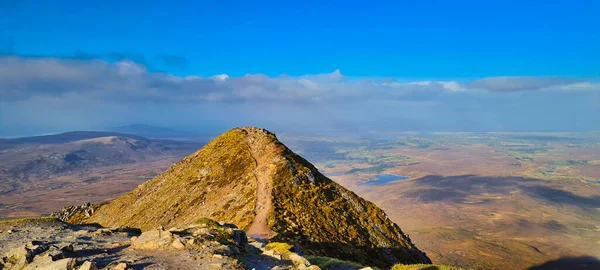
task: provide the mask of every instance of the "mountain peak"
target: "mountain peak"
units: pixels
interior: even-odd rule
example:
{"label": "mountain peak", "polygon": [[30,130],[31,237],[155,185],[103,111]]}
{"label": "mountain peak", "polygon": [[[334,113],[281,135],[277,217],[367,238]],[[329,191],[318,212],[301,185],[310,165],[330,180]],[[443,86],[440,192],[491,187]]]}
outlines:
{"label": "mountain peak", "polygon": [[251,136],[275,136],[275,134],[266,129],[252,126],[245,126],[241,127],[235,128],[229,131],[237,130],[240,130],[244,132],[245,132]]}
{"label": "mountain peak", "polygon": [[411,263],[430,262],[425,254],[418,250],[396,224],[390,221],[382,210],[321,174],[314,166],[278,141],[274,133],[264,129],[253,127],[241,127],[230,130],[219,136],[199,150],[183,159],[155,178],[140,185],[135,190],[100,207],[87,222],[97,222],[105,226],[124,226],[140,228],[146,230],[161,226],[169,227],[190,225],[203,217],[233,223],[246,230],[250,236],[295,244],[309,254],[327,256],[373,264],[384,267],[400,262]]}

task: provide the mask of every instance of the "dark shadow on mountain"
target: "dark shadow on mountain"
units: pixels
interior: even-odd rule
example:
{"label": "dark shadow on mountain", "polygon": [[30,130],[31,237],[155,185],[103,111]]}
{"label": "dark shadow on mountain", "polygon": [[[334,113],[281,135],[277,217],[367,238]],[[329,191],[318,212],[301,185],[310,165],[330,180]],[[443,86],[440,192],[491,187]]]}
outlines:
{"label": "dark shadow on mountain", "polygon": [[512,187],[528,183],[540,182],[540,180],[530,178],[514,177],[492,177],[472,175],[449,176],[430,175],[432,176],[426,176],[416,180],[419,184],[432,187],[457,189],[469,193],[473,191],[505,191]]}
{"label": "dark shadow on mountain", "polygon": [[595,208],[600,207],[600,196],[585,197],[574,194],[570,192],[545,186],[532,186],[528,187],[522,187],[523,190],[536,197],[552,203],[558,204],[562,204],[571,205],[590,208]]}
{"label": "dark shadow on mountain", "polygon": [[440,201],[452,203],[460,203],[464,202],[464,200],[468,195],[467,193],[450,189],[442,189],[433,188],[429,189],[425,189],[417,191],[404,193],[404,196],[415,198],[419,199],[419,201],[427,203],[434,202],[438,202]]}
{"label": "dark shadow on mountain", "polygon": [[588,256],[584,256],[582,257],[568,257],[562,258],[555,260],[549,261],[539,265],[528,268],[530,270],[567,270],[600,269],[600,260],[594,257]]}
{"label": "dark shadow on mountain", "polygon": [[[548,184],[548,182],[533,178],[513,177],[492,177],[472,175],[450,176],[430,175],[412,181],[422,189],[405,193],[404,196],[411,198],[415,198],[426,203],[434,202],[463,203],[470,196],[478,196],[486,194],[508,195],[512,191],[521,191],[535,199],[556,205],[573,206],[579,207],[583,209],[592,209],[600,207],[600,196],[590,196],[592,197],[581,196],[561,189],[555,184]],[[554,229],[561,229],[559,224],[549,223],[548,226]],[[485,199],[478,203],[486,203],[490,201]]]}
{"label": "dark shadow on mountain", "polygon": [[566,230],[567,227],[564,225],[555,220],[550,220],[546,222],[542,225],[548,229],[556,231],[562,231]]}
{"label": "dark shadow on mountain", "polygon": [[[500,194],[505,195],[519,188],[524,185],[539,182],[540,180],[528,178],[516,177],[491,177],[472,175],[450,176],[430,175],[414,180],[417,185],[423,187],[423,189],[411,192],[405,193],[405,196],[418,199],[423,202],[436,202],[463,203],[468,196],[479,195],[486,193]],[[486,203],[485,199],[482,203]]]}

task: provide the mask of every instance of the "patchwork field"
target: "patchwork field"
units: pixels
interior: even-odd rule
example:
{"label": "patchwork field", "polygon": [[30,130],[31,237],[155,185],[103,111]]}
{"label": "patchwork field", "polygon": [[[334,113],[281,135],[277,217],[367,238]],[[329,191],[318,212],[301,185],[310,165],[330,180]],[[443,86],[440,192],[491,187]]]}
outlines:
{"label": "patchwork field", "polygon": [[[598,134],[486,134],[448,133],[420,137],[413,134],[399,134],[395,140],[362,140],[326,141],[322,138],[293,137],[287,139],[304,155],[317,162],[320,169],[328,176],[382,207],[395,222],[437,263],[480,269],[522,269],[560,258],[571,258],[587,260],[589,256],[600,258],[600,147]],[[407,176],[408,180],[400,180],[378,185],[363,185],[374,180],[381,174]],[[311,141],[317,141],[321,148],[311,147]]]}

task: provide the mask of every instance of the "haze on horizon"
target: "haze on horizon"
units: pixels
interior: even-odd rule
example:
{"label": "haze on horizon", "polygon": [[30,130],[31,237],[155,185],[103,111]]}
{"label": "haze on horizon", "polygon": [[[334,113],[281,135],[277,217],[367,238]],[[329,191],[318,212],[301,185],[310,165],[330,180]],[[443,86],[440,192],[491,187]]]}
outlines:
{"label": "haze on horizon", "polygon": [[149,0],[142,5],[112,1],[97,3],[62,1],[58,3],[13,0],[0,2],[0,136],[22,136],[78,130],[96,130],[138,123],[189,130],[226,129],[235,126],[255,125],[278,131],[324,131],[333,129],[344,131],[480,131],[571,132],[600,130],[600,22],[596,17],[600,4],[594,1],[422,1],[407,3],[380,1],[370,4],[349,1],[255,2],[224,1],[176,3]]}

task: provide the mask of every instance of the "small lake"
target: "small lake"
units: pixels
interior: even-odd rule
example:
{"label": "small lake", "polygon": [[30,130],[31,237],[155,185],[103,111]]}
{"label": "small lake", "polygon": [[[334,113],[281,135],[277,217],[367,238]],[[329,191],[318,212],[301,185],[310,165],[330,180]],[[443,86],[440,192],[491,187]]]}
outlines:
{"label": "small lake", "polygon": [[359,185],[362,186],[369,186],[386,184],[387,183],[396,181],[407,180],[409,177],[390,174],[380,174],[377,180],[370,181]]}

